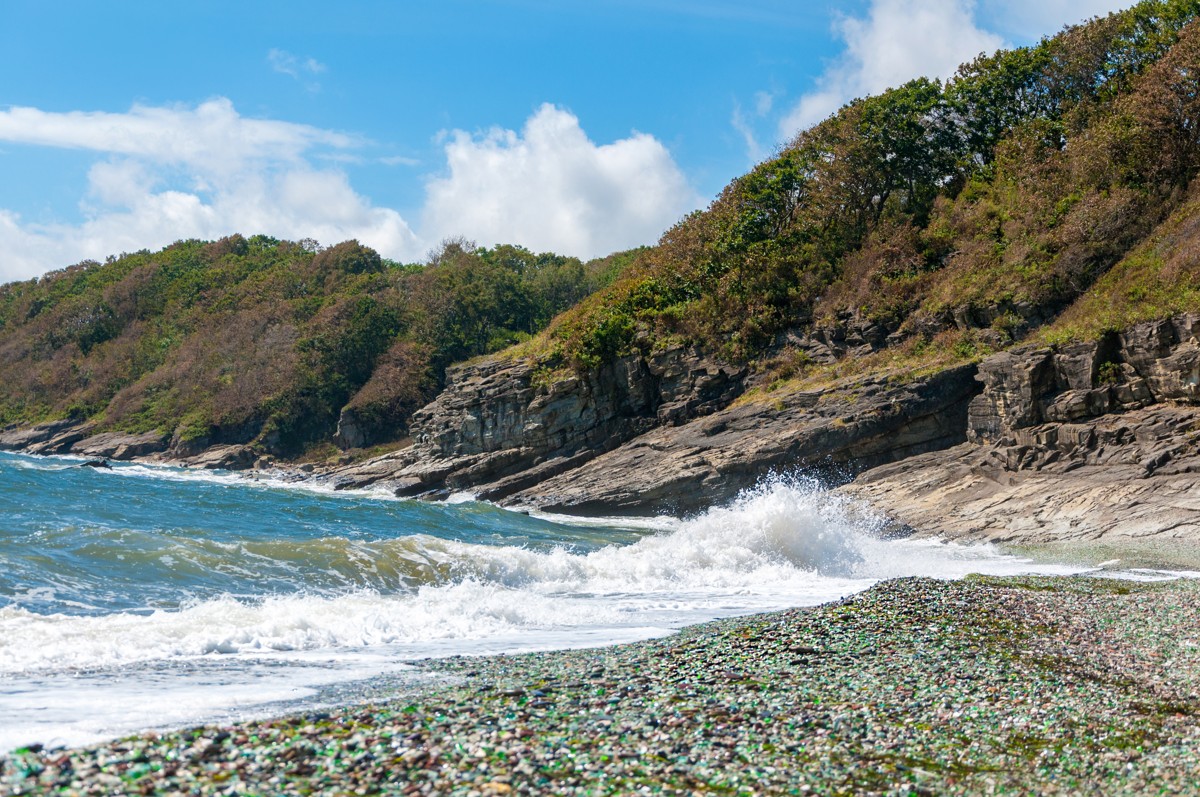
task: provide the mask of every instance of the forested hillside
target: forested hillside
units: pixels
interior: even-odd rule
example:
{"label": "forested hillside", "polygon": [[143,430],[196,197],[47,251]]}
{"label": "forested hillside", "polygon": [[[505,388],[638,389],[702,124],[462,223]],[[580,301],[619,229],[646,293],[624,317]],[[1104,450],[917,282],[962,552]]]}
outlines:
{"label": "forested hillside", "polygon": [[402,436],[409,413],[437,393],[446,364],[498,349],[528,337],[619,270],[628,254],[584,264],[577,259],[531,252],[511,245],[482,250],[464,242],[448,242],[424,264],[396,264],[352,240],[325,249],[315,244],[236,235],[216,242],[181,241],[158,252],[129,253],[106,263],[85,262],[31,281],[0,286],[0,421],[27,423],[59,418],[90,419],[100,428],[174,434],[176,451],[222,443],[258,441],[265,450],[288,455],[331,439],[342,417],[341,446],[357,447]]}
{"label": "forested hillside", "polygon": [[709,208],[680,221],[618,281],[557,321],[538,344],[518,351],[559,367],[591,367],[622,353],[688,342],[729,362],[757,365],[768,382],[819,371],[844,358],[869,368],[873,350],[917,364],[976,358],[1035,333],[1051,337],[1091,336],[1141,320],[1197,308],[1198,258],[1188,244],[1200,154],[1200,1],[1148,0],[1127,11],[1067,29],[1033,47],[980,56],[945,83],[920,78],[881,95],[853,101],[827,120],[801,133],[774,157],[731,183]]}

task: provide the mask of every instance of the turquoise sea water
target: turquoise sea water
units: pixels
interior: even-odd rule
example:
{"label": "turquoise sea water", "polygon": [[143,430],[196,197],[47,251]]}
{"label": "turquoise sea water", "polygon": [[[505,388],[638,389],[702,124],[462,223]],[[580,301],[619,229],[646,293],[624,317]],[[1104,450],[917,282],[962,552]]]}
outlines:
{"label": "turquoise sea water", "polygon": [[126,464],[108,470],[79,467],[78,460],[0,454],[0,751],[30,743],[73,744],[153,727],[232,719],[366,697],[374,686],[400,689],[425,677],[405,663],[422,657],[599,645],[665,634],[691,622],[835,599],[890,576],[1070,570],[1002,555],[992,548],[878,539],[873,515],[806,482],[775,480],[725,506],[693,518],[651,518],[640,521],[529,516],[468,499],[432,504],[369,493],[335,493],[258,473],[255,477]]}

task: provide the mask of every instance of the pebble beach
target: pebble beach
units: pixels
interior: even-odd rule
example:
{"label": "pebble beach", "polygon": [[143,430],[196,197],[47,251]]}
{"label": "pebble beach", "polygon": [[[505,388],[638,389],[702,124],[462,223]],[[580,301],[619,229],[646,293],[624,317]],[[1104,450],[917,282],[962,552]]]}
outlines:
{"label": "pebble beach", "polygon": [[688,795],[851,794],[1200,794],[1200,583],[1186,580],[1149,583],[1082,577],[973,577],[960,581],[896,579],[834,604],[702,624],[663,639],[599,649],[424,661],[419,666],[446,676],[441,684],[388,702],[230,726],[148,734],[75,750],[27,748],[0,759],[0,794],[366,795],[651,794]]}

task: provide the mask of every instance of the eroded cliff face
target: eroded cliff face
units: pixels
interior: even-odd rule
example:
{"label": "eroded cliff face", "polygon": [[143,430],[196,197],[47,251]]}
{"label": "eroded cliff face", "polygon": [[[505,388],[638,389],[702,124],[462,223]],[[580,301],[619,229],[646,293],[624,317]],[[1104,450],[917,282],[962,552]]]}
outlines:
{"label": "eroded cliff face", "polygon": [[1135,327],[1092,344],[1017,349],[986,359],[978,369],[983,391],[970,405],[967,434],[971,442],[934,456],[923,456],[868,472],[847,489],[922,533],[944,537],[1038,542],[1152,536],[1200,539],[1200,386],[1200,316],[1188,315]]}
{"label": "eroded cliff face", "polygon": [[1108,335],[1096,343],[1077,343],[1062,347],[1021,348],[995,355],[979,365],[979,377],[985,388],[970,408],[968,438],[976,443],[997,443],[1021,437],[1020,431],[1046,424],[1066,424],[1111,413],[1139,409],[1153,404],[1174,402],[1193,403],[1200,400],[1200,317],[1188,315],[1133,327],[1124,333]]}
{"label": "eroded cliff face", "polygon": [[[776,392],[734,401],[745,385],[745,373],[734,373],[681,348],[652,360],[629,356],[596,373],[541,382],[528,365],[491,361],[455,370],[449,390],[416,416],[411,449],[332,475],[342,487],[382,480],[403,495],[460,489],[513,505],[591,514],[690,513],[730,498],[774,472],[810,471],[839,481],[876,466],[848,489],[869,497],[903,523],[948,536],[1043,537],[1108,533],[1126,518],[1162,517],[1162,523],[1126,523],[1126,529],[1188,529],[1193,509],[1179,509],[1179,501],[1200,503],[1189,474],[1199,470],[1200,431],[1200,341],[1200,316],[1181,316],[1106,336],[1098,342],[1057,347],[1023,347],[933,375],[900,379],[874,376],[832,384],[818,391]],[[1085,509],[1064,514],[1051,511],[1063,496],[1075,496]],[[974,507],[969,518],[960,517],[955,503]],[[1155,483],[1130,485],[1155,476]]]}
{"label": "eroded cliff face", "polygon": [[746,373],[730,371],[687,349],[676,349],[653,358],[627,357],[600,371],[541,382],[529,365],[491,361],[455,369],[446,392],[414,417],[414,442],[410,449],[332,472],[328,477],[342,489],[380,483],[405,496],[467,489],[479,497],[524,507],[592,514],[690,513],[732,497],[772,473],[811,469],[842,478],[862,468],[953,445],[965,439],[967,406],[978,389],[972,365],[900,382],[878,377],[845,380],[818,392],[780,391],[733,403],[744,388]]}
{"label": "eroded cliff face", "polygon": [[867,467],[951,446],[964,440],[967,404],[977,391],[973,367],[966,366],[894,385],[884,378],[847,380],[820,391],[760,395],[684,425],[659,427],[612,451],[511,497],[513,503],[562,512],[651,514],[657,512],[690,513],[727,500],[771,475],[808,471],[827,480],[842,480]]}
{"label": "eroded cliff face", "polygon": [[682,423],[729,405],[744,389],[745,370],[729,368],[687,348],[676,348],[649,358],[632,354],[586,374],[544,374],[527,363],[496,360],[458,366],[448,372],[448,386],[436,400],[413,415],[411,448],[329,474],[335,486],[345,488],[383,481],[403,496],[450,490],[474,490],[496,500],[582,464],[657,426]]}
{"label": "eroded cliff face", "polygon": [[[967,365],[924,376],[874,375],[834,382],[818,390],[780,390],[744,396],[748,375],[681,347],[650,357],[628,356],[587,374],[544,374],[526,363],[493,359],[452,368],[447,390],[413,417],[410,447],[314,475],[340,489],[376,486],[400,495],[437,497],[461,490],[510,505],[589,514],[691,513],[726,500],[771,474],[803,471],[852,484],[842,487],[922,533],[957,538],[1035,541],[1151,535],[1200,537],[1200,316],[1185,315],[1107,335],[1096,343],[1021,347]],[[97,433],[88,425],[61,422],[28,429],[0,429],[0,448],[123,459],[158,458],[204,467],[243,468],[255,465],[257,452],[244,445],[211,446],[199,451],[162,436]]]}

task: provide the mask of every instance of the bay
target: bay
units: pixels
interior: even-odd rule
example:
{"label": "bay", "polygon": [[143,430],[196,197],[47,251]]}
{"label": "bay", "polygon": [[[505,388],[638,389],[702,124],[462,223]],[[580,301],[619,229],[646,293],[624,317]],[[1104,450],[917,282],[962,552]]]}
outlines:
{"label": "bay", "polygon": [[28,744],[75,745],[151,728],[234,720],[382,697],[424,685],[431,677],[411,664],[423,658],[594,646],[659,636],[694,622],[835,600],[886,578],[916,574],[954,579],[968,573],[1077,572],[1080,568],[1008,556],[992,547],[882,538],[883,518],[809,480],[773,478],[730,504],[691,518],[577,518],[523,514],[458,495],[443,504],[399,499],[380,492],[337,493],[278,473],[237,474],[120,463],[110,469],[82,468],[78,460],[4,453],[0,455],[0,752]]}

